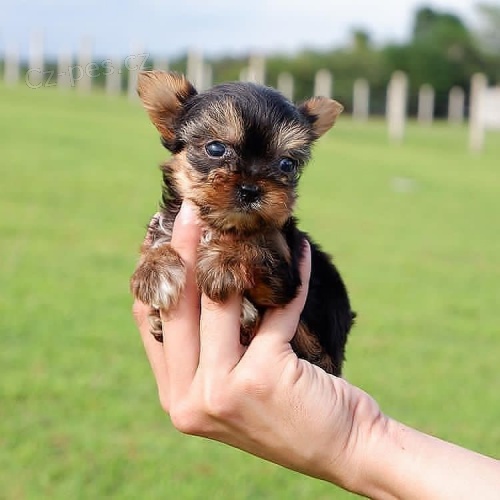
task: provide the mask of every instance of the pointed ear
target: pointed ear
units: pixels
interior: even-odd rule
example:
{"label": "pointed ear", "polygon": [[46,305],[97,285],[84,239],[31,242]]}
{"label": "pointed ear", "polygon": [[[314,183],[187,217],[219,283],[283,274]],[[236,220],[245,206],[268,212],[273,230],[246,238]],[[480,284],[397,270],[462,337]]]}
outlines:
{"label": "pointed ear", "polygon": [[175,128],[176,121],[182,110],[183,105],[193,96],[197,94],[196,90],[188,80],[182,75],[173,72],[155,71],[142,71],[138,76],[137,92],[152,122],[161,134],[164,145],[169,149],[173,148],[176,139]]}
{"label": "pointed ear", "polygon": [[299,111],[308,119],[317,138],[321,137],[326,132],[333,126],[338,116],[344,109],[342,105],[336,101],[325,97],[313,97],[299,106]]}

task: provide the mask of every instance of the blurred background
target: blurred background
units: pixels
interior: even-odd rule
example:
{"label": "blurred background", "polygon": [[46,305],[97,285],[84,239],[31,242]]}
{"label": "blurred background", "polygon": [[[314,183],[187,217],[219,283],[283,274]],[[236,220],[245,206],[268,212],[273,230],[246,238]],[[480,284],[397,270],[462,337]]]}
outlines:
{"label": "blurred background", "polygon": [[335,97],[347,109],[332,131],[319,141],[301,183],[298,213],[302,226],[333,256],[345,279],[359,317],[348,346],[345,376],[374,396],[386,413],[417,428],[494,457],[500,455],[500,370],[500,231],[500,2],[465,0],[369,2],[354,0],[341,5],[324,0],[263,2],[129,0],[118,2],[39,0],[0,1],[0,498],[228,498],[232,499],[349,498],[347,494],[327,484],[282,469],[216,443],[178,434],[160,408],[154,382],[131,319],[128,283],[148,219],[156,209],[160,193],[159,163],[168,158],[135,95],[137,72],[151,67],[185,72],[200,91],[224,80],[247,80],[274,86],[295,102],[315,94]]}

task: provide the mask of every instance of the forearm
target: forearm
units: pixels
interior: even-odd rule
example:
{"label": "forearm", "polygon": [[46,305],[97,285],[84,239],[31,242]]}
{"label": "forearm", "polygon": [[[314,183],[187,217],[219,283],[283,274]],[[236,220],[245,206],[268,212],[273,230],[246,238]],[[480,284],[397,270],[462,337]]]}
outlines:
{"label": "forearm", "polygon": [[417,431],[386,417],[381,417],[378,429],[365,445],[365,452],[357,483],[353,488],[356,492],[375,499],[451,499],[455,500],[477,498],[483,500],[500,498],[500,462]]}

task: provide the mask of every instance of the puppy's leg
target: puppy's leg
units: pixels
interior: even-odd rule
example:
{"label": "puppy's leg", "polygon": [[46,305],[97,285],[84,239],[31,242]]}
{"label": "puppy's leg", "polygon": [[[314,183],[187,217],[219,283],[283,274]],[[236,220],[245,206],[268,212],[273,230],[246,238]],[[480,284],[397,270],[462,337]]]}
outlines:
{"label": "puppy's leg", "polygon": [[[162,309],[167,311],[176,306],[184,287],[186,274],[185,267],[180,257],[168,242],[156,247],[152,246],[144,248],[137,268],[131,277],[130,286],[134,297],[147,304],[156,310]],[[161,331],[161,324],[158,320],[158,312],[153,311],[151,320],[152,326],[152,332],[156,338],[160,337]]]}
{"label": "puppy's leg", "polygon": [[245,250],[245,245],[241,245],[225,242],[224,244],[212,242],[209,246],[202,246],[198,249],[197,270],[197,282],[200,289],[205,294],[211,299],[217,302],[224,302],[233,294],[241,294],[246,290],[250,289],[253,285],[252,273]]}
{"label": "puppy's leg", "polygon": [[150,332],[158,342],[163,342],[163,335],[161,318],[159,309],[151,308],[148,317],[150,328]]}
{"label": "puppy's leg", "polygon": [[244,297],[242,303],[242,308],[240,320],[241,325],[240,330],[240,343],[245,346],[248,346],[255,335],[256,332],[260,323],[260,318],[259,313],[257,309],[247,297]]}

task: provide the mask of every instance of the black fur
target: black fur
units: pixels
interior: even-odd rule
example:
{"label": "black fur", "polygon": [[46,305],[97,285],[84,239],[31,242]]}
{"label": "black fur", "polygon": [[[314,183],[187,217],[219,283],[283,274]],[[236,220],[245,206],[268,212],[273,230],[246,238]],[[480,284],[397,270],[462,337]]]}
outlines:
{"label": "black fur", "polygon": [[300,319],[306,326],[308,330],[316,335],[322,347],[331,358],[336,369],[335,375],[340,375],[343,362],[345,358],[345,348],[348,334],[354,322],[356,314],[352,311],[348,294],[346,287],[339,273],[330,256],[323,252],[319,246],[311,240],[310,236],[302,232],[297,228],[296,221],[293,217],[287,224],[284,229],[289,247],[292,249],[292,267],[297,270],[303,251],[303,239],[307,238],[311,249],[311,272],[307,300]]}

